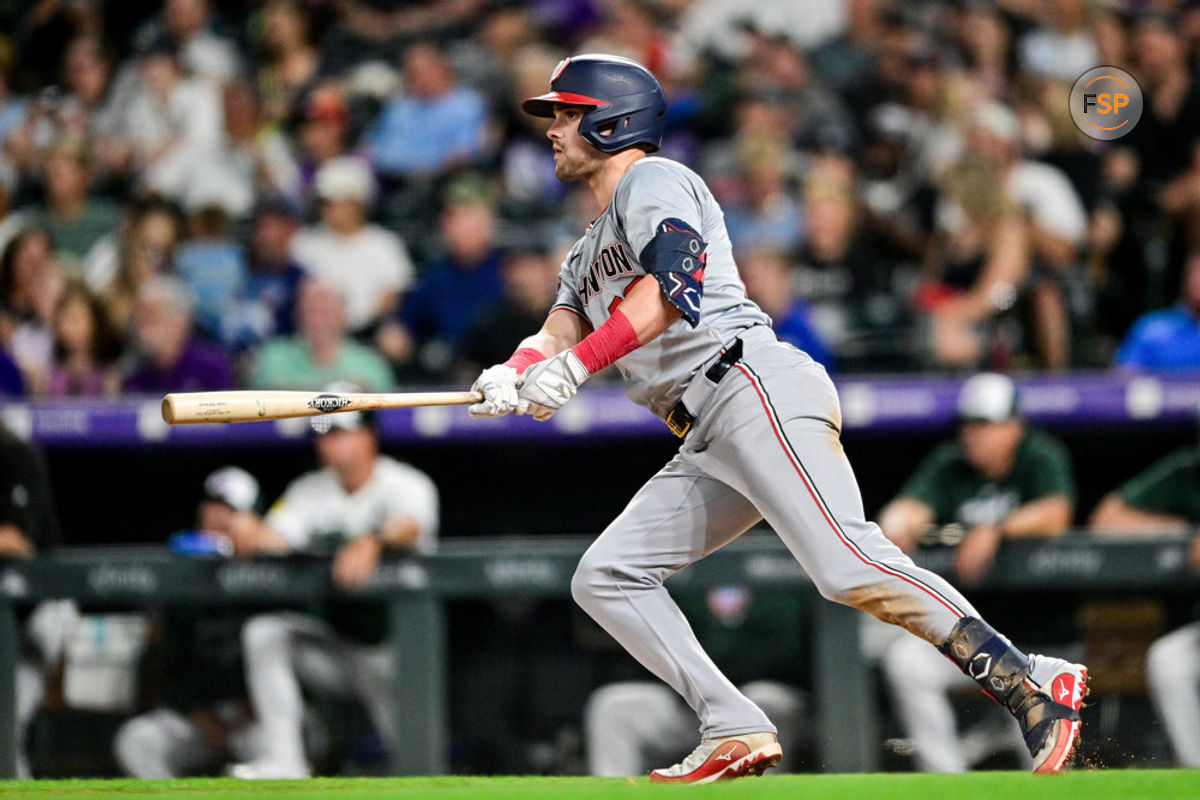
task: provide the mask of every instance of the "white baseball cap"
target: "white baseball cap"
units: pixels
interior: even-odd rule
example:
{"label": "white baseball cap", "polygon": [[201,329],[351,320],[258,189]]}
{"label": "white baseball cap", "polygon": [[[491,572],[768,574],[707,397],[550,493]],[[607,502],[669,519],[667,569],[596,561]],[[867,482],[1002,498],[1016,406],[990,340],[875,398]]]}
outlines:
{"label": "white baseball cap", "polygon": [[315,174],[314,191],[319,198],[329,200],[353,200],[368,206],[373,200],[375,191],[375,181],[370,169],[362,159],[351,156],[340,156],[327,160]]}
{"label": "white baseball cap", "polygon": [[224,503],[237,511],[252,511],[258,503],[260,489],[257,481],[250,473],[236,466],[227,466],[216,470],[205,479],[204,492],[207,499]]}
{"label": "white baseball cap", "polygon": [[989,372],[977,374],[965,381],[958,396],[957,415],[959,420],[974,421],[999,422],[1020,416],[1018,391],[1012,379],[1004,375]]}

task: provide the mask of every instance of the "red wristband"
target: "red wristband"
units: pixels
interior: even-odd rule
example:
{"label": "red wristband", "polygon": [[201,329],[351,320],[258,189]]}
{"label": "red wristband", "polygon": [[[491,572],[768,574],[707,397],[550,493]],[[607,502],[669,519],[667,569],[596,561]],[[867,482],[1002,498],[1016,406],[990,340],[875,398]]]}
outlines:
{"label": "red wristband", "polygon": [[577,344],[572,350],[591,375],[641,346],[631,323],[620,309],[614,311],[607,321]]}
{"label": "red wristband", "polygon": [[534,348],[528,347],[523,347],[516,350],[503,365],[513,368],[518,374],[522,373],[530,366],[547,358],[544,354]]}

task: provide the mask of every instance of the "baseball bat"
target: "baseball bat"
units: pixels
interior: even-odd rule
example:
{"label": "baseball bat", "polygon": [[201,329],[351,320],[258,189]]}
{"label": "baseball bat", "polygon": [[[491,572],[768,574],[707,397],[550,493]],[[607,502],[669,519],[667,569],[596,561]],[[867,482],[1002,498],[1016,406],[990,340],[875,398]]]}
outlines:
{"label": "baseball bat", "polygon": [[321,415],[330,413],[439,405],[464,405],[483,401],[479,392],[367,393],[349,393],[246,390],[166,394],[162,402],[162,417],[170,424],[246,422]]}

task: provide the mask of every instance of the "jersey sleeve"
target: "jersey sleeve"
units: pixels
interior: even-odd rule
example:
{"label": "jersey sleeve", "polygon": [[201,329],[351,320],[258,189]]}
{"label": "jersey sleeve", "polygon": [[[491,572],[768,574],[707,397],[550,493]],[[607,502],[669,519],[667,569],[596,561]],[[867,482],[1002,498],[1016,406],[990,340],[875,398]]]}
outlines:
{"label": "jersey sleeve", "polygon": [[312,517],[309,499],[313,494],[305,486],[305,475],[288,485],[284,492],[269,509],[264,520],[267,526],[282,536],[292,550],[301,550],[308,546],[311,536],[309,521]]}
{"label": "jersey sleeve", "polygon": [[700,319],[707,244],[701,235],[703,213],[697,190],[678,167],[651,161],[635,165],[618,187],[614,200],[626,240],[645,272],[658,281],[667,299],[679,310],[686,321],[695,328]]}
{"label": "jersey sleeve", "polygon": [[583,316],[585,311],[583,302],[578,290],[576,272],[581,254],[579,245],[577,243],[569,252],[560,267],[558,282],[554,304],[551,310],[563,308]]}
{"label": "jersey sleeve", "polygon": [[1191,452],[1181,451],[1169,455],[1157,461],[1122,485],[1118,490],[1120,498],[1130,506],[1144,512],[1176,516],[1188,516],[1188,510],[1186,494],[1193,485],[1188,476],[1195,467],[1196,456]]}
{"label": "jersey sleeve", "polygon": [[414,468],[399,467],[391,478],[392,484],[387,507],[385,512],[389,520],[413,519],[420,529],[415,549],[424,552],[433,551],[439,522],[439,501],[436,485],[426,474]]}

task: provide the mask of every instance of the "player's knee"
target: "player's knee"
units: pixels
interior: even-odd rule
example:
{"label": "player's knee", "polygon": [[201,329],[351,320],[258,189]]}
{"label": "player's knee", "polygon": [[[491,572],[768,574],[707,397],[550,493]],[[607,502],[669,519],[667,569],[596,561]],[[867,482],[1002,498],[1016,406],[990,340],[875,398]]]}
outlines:
{"label": "player's knee", "polygon": [[655,586],[656,582],[652,575],[634,570],[599,552],[588,551],[580,561],[572,578],[571,587],[572,595],[576,602],[586,610],[594,607],[596,600],[615,595],[626,591]]}
{"label": "player's knee", "polygon": [[288,636],[287,629],[276,616],[268,614],[253,617],[246,621],[242,627],[241,636],[244,652],[248,655],[276,651],[285,646]]}

